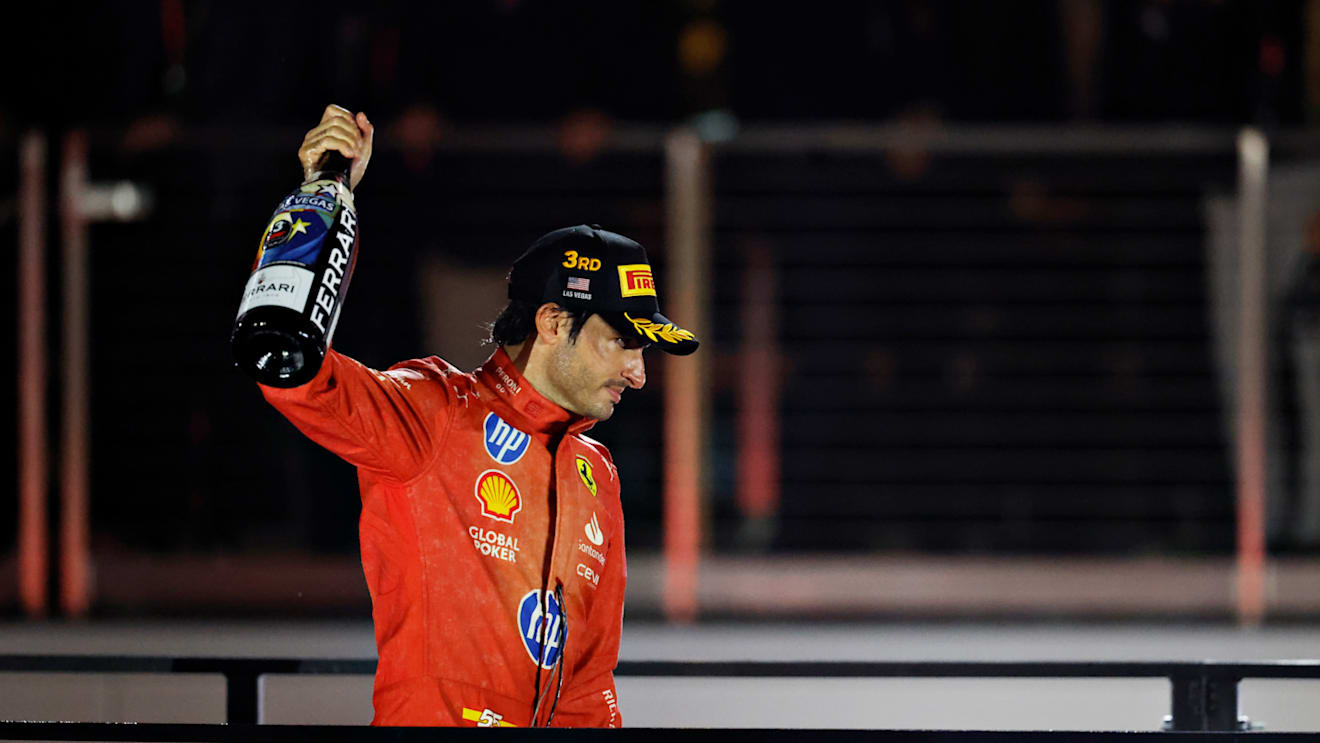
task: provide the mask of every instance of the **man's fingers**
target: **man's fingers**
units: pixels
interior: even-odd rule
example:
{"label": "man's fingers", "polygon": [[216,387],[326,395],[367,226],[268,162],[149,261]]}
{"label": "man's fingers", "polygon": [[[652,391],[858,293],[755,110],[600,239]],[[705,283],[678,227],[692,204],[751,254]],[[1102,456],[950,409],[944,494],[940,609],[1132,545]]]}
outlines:
{"label": "man's fingers", "polygon": [[362,178],[371,157],[374,137],[374,127],[363,112],[359,112],[355,117],[354,122],[358,131],[360,145],[358,149],[358,156],[354,159],[350,174],[350,188],[355,189]]}
{"label": "man's fingers", "polygon": [[371,154],[374,126],[361,111],[355,114],[340,106],[331,103],[325,108],[320,123],[306,134],[297,154],[307,176],[319,167],[327,151],[336,151],[354,161],[351,176],[351,187],[356,185],[361,178]]}
{"label": "man's fingers", "polygon": [[360,136],[360,130],[356,122],[353,118],[335,118],[319,126],[318,129],[322,129],[341,132],[350,136]]}
{"label": "man's fingers", "polygon": [[362,136],[353,118],[334,118],[317,126],[306,134],[301,150],[306,150],[319,147],[323,149],[338,145],[346,146],[355,151],[360,150],[362,143]]}
{"label": "man's fingers", "polygon": [[314,141],[325,136],[335,136],[340,137],[347,141],[353,142],[355,147],[361,144],[361,134],[352,119],[346,121],[336,120],[319,126],[308,133],[304,141]]}
{"label": "man's fingers", "polygon": [[317,149],[323,152],[330,149],[337,150],[347,158],[356,158],[361,152],[361,142],[337,133],[324,135],[310,140],[304,147],[311,149]]}
{"label": "man's fingers", "polygon": [[[304,144],[304,149],[319,149],[323,151],[330,148],[336,148],[349,157],[355,157],[361,144],[361,140],[336,132],[326,132],[317,136],[309,137]],[[352,152],[344,152],[348,149]]]}
{"label": "man's fingers", "polygon": [[361,114],[354,115],[341,107],[333,105],[328,106],[320,124],[306,134],[304,142],[308,143],[316,141],[327,134],[336,133],[354,144],[355,149],[360,148],[365,131],[358,121],[365,121],[365,116]]}
{"label": "man's fingers", "polygon": [[374,126],[367,118],[365,114],[359,113],[356,121],[359,146],[358,148],[360,152],[369,156],[371,151],[374,138]]}
{"label": "man's fingers", "polygon": [[330,120],[338,118],[347,120],[351,122],[354,118],[351,112],[344,108],[334,104],[330,104],[325,109],[321,120],[323,123]]}
{"label": "man's fingers", "polygon": [[320,162],[327,151],[336,151],[350,159],[356,158],[359,153],[354,142],[338,135],[327,135],[307,143],[300,150],[300,161],[306,171],[314,170]]}

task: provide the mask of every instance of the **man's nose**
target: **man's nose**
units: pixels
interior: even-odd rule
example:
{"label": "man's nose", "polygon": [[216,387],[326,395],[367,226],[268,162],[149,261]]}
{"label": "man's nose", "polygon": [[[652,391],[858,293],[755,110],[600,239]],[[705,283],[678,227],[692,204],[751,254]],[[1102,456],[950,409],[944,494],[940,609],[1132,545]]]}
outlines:
{"label": "man's nose", "polygon": [[638,350],[635,357],[629,360],[623,371],[623,377],[631,388],[635,389],[639,389],[643,387],[646,381],[645,366],[640,350]]}

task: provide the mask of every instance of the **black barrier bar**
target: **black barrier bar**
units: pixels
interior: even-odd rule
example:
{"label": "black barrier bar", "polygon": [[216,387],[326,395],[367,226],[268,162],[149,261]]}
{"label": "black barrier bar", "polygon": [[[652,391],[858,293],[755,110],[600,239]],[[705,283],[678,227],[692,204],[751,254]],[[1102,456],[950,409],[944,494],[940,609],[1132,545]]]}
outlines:
{"label": "black barrier bar", "polygon": [[1176,731],[1193,730],[1234,730],[1238,725],[1238,685],[1240,677],[1210,673],[1175,675],[1171,678],[1172,688],[1172,701],[1171,728]]}
{"label": "black barrier bar", "polygon": [[[473,728],[423,728],[296,725],[254,725],[0,722],[0,740],[131,741],[142,743],[290,743],[308,741],[323,743],[431,743],[442,738],[492,735],[490,731]],[[767,741],[774,743],[793,741],[829,741],[879,741],[883,743],[933,743],[941,740],[962,743],[1134,743],[1138,741],[1168,741],[1168,733],[1148,732],[860,730],[850,729],[630,728],[619,730],[583,729],[504,729],[498,732],[500,739],[557,740],[568,741],[625,739],[647,743],[665,741],[710,741],[728,743],[735,741]],[[1180,733],[1178,740],[1189,741],[1260,743],[1314,739],[1309,733],[1209,733]],[[473,739],[489,741],[487,736]]]}
{"label": "black barrier bar", "polygon": [[1024,662],[955,662],[933,661],[863,662],[744,662],[620,661],[615,675],[628,676],[772,677],[927,677],[952,678],[993,677],[1054,678],[1143,678],[1209,674],[1247,678],[1320,678],[1320,660],[1300,660],[1239,663],[1211,661],[1189,662],[1080,662],[1058,661]]}
{"label": "black barrier bar", "polygon": [[[1238,731],[1238,683],[1245,678],[1320,679],[1320,660],[1300,660],[1244,663],[1218,662],[729,662],[620,661],[615,675],[662,677],[909,678],[1168,678],[1171,683],[1170,731]],[[83,672],[220,674],[226,678],[228,722],[235,724],[257,723],[260,676],[268,674],[313,675],[372,675],[377,661],[366,659],[308,659],[134,656],[76,656],[0,655],[0,672]]]}
{"label": "black barrier bar", "polygon": [[[1064,661],[1014,662],[888,661],[881,662],[827,661],[782,662],[742,661],[620,661],[615,672],[618,676],[703,677],[870,677],[957,678],[1141,678],[1212,675],[1218,677],[1320,679],[1320,659],[1258,662]],[[318,675],[373,675],[377,662],[372,659],[327,659],[74,655],[0,655],[0,672],[228,673],[250,671],[260,674]]]}

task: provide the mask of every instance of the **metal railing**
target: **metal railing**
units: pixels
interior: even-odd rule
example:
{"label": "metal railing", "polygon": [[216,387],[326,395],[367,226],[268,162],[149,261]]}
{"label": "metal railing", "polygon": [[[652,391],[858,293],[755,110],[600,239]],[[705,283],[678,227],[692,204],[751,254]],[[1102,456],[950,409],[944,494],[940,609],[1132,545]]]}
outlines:
{"label": "metal railing", "polygon": [[[476,729],[452,729],[346,726],[158,724],[0,722],[0,740],[114,741],[212,743],[232,741],[246,743],[288,743],[310,741],[321,743],[431,743],[440,736],[489,735]],[[526,730],[505,729],[499,735],[518,740],[597,740],[625,736],[628,741],[715,741],[729,743],[736,741],[776,742],[801,741],[873,741],[915,743],[962,741],[969,743],[1131,743],[1168,737],[1161,732],[874,730],[835,730],[700,728],[632,728],[622,731],[559,728]],[[1195,732],[1178,734],[1181,741],[1233,741],[1250,739],[1251,743],[1309,740],[1314,736],[1307,733],[1245,733]]]}
{"label": "metal railing", "polygon": [[[918,662],[726,662],[620,661],[616,670],[616,677],[727,678],[1167,678],[1171,684],[1171,712],[1165,719],[1166,731],[1234,731],[1250,729],[1250,722],[1238,710],[1238,684],[1244,679],[1320,679],[1320,660],[1245,662]],[[201,657],[59,655],[1,655],[0,672],[143,673],[220,674],[226,681],[226,719],[230,725],[257,725],[260,721],[261,677],[270,674],[303,675],[374,675],[377,661],[366,659],[235,658]],[[74,737],[76,730],[50,727],[40,723],[0,723],[0,739],[131,740],[218,740],[222,738],[164,735],[167,728],[212,728],[216,726],[134,725],[134,730],[161,729],[163,737]]]}

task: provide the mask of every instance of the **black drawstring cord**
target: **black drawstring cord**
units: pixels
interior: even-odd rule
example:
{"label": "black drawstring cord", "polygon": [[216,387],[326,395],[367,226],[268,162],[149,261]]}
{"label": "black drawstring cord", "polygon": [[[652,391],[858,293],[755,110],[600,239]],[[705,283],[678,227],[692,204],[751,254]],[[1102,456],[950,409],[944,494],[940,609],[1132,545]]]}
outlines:
{"label": "black drawstring cord", "polygon": [[542,697],[541,676],[547,647],[548,615],[548,592],[542,591],[539,600],[541,605],[540,609],[542,614],[539,643],[540,647],[540,654],[537,663],[536,677],[534,687],[535,691],[533,712],[531,722],[531,726],[536,726]]}
{"label": "black drawstring cord", "polygon": [[[564,606],[564,585],[554,586],[554,598],[560,605],[560,655],[555,659],[552,669],[556,671],[557,680],[554,684],[554,700],[550,705],[550,714],[545,719],[545,725],[549,726],[560,703],[560,693],[564,688],[564,648],[568,647],[569,635],[569,613]],[[545,663],[545,631],[549,623],[545,619],[549,614],[549,592],[543,594],[545,606],[541,612],[541,659],[536,665],[536,705],[532,707],[532,725],[536,726],[536,718],[541,712],[541,703],[545,702],[545,695],[550,692],[550,684],[545,684],[545,689],[541,689],[541,670]]]}
{"label": "black drawstring cord", "polygon": [[556,597],[560,607],[562,630],[562,635],[557,663],[557,676],[555,697],[547,721],[547,727],[553,719],[562,689],[562,682],[564,662],[566,652],[567,628],[567,612],[562,592],[562,584],[557,584],[555,591]]}
{"label": "black drawstring cord", "polygon": [[547,623],[545,621],[545,611],[548,606],[545,606],[545,591],[541,591],[541,656],[536,661],[536,683],[535,687],[536,693],[532,698],[537,700],[532,706],[532,727],[536,727],[536,715],[541,709],[541,666],[545,665],[545,627]]}

